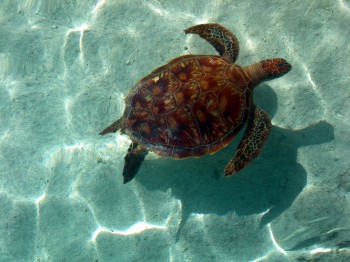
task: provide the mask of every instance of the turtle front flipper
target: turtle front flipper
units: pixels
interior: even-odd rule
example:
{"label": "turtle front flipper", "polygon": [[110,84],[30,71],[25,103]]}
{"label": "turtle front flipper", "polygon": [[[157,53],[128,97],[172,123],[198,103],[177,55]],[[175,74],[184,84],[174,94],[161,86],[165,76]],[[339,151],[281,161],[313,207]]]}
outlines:
{"label": "turtle front flipper", "polygon": [[253,160],[258,156],[266,141],[270,133],[271,127],[271,122],[269,117],[267,113],[262,110],[257,108],[253,108],[254,111],[251,113],[245,133],[236,151],[235,155],[225,168],[225,176],[229,176],[234,174],[249,164]]}
{"label": "turtle front flipper", "polygon": [[146,156],[148,152],[148,151],[144,149],[138,144],[133,142],[130,146],[128,150],[128,152],[124,159],[125,159],[125,163],[122,174],[124,178],[124,184],[132,180],[136,175],[140,167],[142,162]]}
{"label": "turtle front flipper", "polygon": [[219,53],[222,56],[228,60],[233,63],[235,62],[238,56],[239,50],[239,46],[237,38],[228,30],[222,26],[218,24],[201,24],[189,28],[185,30],[185,33],[197,34],[201,37],[209,42]]}

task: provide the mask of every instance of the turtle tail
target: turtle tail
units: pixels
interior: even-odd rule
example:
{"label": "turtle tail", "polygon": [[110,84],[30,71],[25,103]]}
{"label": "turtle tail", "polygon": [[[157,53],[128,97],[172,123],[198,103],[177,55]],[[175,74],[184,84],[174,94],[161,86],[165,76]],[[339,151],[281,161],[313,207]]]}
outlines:
{"label": "turtle tail", "polygon": [[133,179],[136,175],[138,171],[148,152],[146,149],[145,149],[140,145],[134,142],[132,142],[128,150],[127,154],[124,159],[125,163],[122,174],[124,178],[124,184],[127,183]]}
{"label": "turtle tail", "polygon": [[117,121],[113,123],[98,134],[103,135],[104,135],[108,133],[113,133],[119,130],[122,126],[124,121],[123,117],[117,120]]}

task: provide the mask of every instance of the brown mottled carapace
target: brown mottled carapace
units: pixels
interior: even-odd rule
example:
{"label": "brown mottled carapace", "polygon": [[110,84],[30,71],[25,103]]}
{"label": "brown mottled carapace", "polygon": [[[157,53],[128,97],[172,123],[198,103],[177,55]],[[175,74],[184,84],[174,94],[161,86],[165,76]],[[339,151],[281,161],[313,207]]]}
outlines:
{"label": "brown mottled carapace", "polygon": [[271,127],[270,119],[266,112],[254,106],[252,96],[253,89],[262,82],[283,76],[291,70],[291,65],[282,58],[267,59],[243,68],[235,64],[239,51],[239,45],[236,36],[224,27],[218,24],[209,23],[196,25],[186,29],[185,33],[196,34],[210,43],[218,52],[220,56],[204,55],[187,55],[176,58],[156,69],[139,81],[130,91],[125,101],[126,107],[123,116],[99,133],[102,135],[119,130],[130,137],[132,141],[125,159],[125,163],[123,171],[124,182],[130,181],[136,174],[148,151],[152,151],[159,155],[174,158],[198,157],[215,153],[230,143],[246,123],[246,130],[234,156],[225,169],[225,176],[232,175],[250,163],[260,152],[268,137]]}
{"label": "brown mottled carapace", "polygon": [[218,56],[192,55],[186,55],[170,61],[167,65],[155,70],[136,84],[134,89],[126,99],[126,109],[124,115],[125,122],[120,131],[126,134],[136,141],[142,144],[145,149],[156,152],[160,155],[178,158],[182,158],[194,156],[199,157],[203,155],[215,153],[230,142],[241,128],[246,119],[249,112],[252,90],[247,88],[247,77],[241,67],[229,63]]}

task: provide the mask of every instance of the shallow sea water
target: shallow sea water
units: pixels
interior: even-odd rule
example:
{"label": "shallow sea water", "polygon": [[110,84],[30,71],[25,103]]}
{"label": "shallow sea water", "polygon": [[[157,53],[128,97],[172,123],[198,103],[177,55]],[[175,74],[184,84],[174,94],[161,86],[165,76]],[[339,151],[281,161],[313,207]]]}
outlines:
{"label": "shallow sea water", "polygon": [[[0,261],[350,261],[350,77],[349,40],[350,0],[321,1],[248,1],[218,0],[214,1],[108,0],[69,1],[65,0],[4,0],[0,7]],[[273,126],[269,139],[258,159],[238,174],[228,178],[222,177],[224,167],[234,154],[237,141],[213,156],[177,161],[148,155],[136,178],[125,186],[122,181],[123,158],[130,142],[128,138],[118,134],[101,137],[98,133],[122,114],[124,107],[123,99],[136,81],[173,58],[186,54],[217,54],[212,47],[197,36],[185,35],[183,30],[193,25],[206,22],[220,23],[233,32],[240,42],[240,53],[237,63],[244,66],[266,58],[283,57],[293,65],[292,71],[282,78],[262,84],[254,91],[256,104],[271,115]]]}

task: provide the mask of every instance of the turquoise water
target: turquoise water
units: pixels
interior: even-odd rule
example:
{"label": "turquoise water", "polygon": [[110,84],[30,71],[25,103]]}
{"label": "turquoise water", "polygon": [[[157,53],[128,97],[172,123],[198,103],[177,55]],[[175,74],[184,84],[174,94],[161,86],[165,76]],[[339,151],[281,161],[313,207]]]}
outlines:
{"label": "turquoise water", "polygon": [[[350,0],[323,1],[262,1],[258,0],[240,1],[219,0],[205,3],[201,1],[126,1],[122,0],[78,1],[4,0],[0,7],[0,261],[350,261],[350,125],[350,81],[349,38]],[[282,78],[262,84],[255,91],[255,103],[271,115],[273,126],[269,139],[258,159],[238,174],[228,178],[222,177],[224,167],[234,154],[238,141],[213,156],[179,161],[148,155],[135,179],[124,186],[121,173],[130,139],[119,134],[100,137],[98,133],[122,114],[124,107],[123,99],[137,80],[171,59],[184,54],[216,54],[212,47],[197,36],[184,35],[183,29],[204,22],[220,23],[236,34],[240,44],[239,65],[248,65],[266,58],[282,57],[292,64],[293,70]]]}

